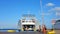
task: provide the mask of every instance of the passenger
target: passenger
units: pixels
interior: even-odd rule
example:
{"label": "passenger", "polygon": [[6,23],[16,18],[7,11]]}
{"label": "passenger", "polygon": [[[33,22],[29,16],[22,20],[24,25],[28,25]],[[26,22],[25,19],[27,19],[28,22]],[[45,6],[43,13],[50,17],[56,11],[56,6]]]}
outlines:
{"label": "passenger", "polygon": [[39,25],[39,27],[38,31],[41,32],[41,25]]}
{"label": "passenger", "polygon": [[47,31],[45,24],[44,26],[43,24],[42,29],[43,34],[46,34],[47,33],[46,29]]}

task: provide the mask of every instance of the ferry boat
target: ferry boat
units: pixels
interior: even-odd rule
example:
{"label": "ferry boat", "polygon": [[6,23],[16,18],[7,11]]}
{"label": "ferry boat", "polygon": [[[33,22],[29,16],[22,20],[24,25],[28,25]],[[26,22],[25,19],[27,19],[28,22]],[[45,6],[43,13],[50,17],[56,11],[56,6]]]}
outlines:
{"label": "ferry boat", "polygon": [[36,19],[35,15],[29,14],[25,14],[21,16],[23,17],[19,20],[18,25],[20,30],[23,31],[36,31],[37,30],[39,25],[40,25],[38,20]]}

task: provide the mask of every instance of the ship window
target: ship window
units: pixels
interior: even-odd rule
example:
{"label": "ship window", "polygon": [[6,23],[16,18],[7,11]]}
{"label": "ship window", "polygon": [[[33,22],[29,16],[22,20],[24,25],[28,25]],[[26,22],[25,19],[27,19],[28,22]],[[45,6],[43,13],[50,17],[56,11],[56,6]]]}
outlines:
{"label": "ship window", "polygon": [[35,23],[35,21],[31,21],[34,23]]}
{"label": "ship window", "polygon": [[31,22],[30,20],[29,22]]}
{"label": "ship window", "polygon": [[21,21],[24,22],[26,21]]}

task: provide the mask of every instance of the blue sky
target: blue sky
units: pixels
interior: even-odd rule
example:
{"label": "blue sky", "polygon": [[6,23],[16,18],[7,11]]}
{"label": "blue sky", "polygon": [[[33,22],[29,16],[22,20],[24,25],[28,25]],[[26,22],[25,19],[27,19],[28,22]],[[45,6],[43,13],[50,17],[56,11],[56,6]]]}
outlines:
{"label": "blue sky", "polygon": [[[49,12],[52,14],[48,15],[44,15],[44,22],[47,27],[48,28],[52,28],[51,19],[53,18],[57,18],[55,14],[55,12],[59,11],[60,11],[59,8],[60,10],[60,3],[59,5],[60,1],[60,0],[42,0],[42,4],[43,10],[42,8],[43,11],[41,11],[40,2],[40,0],[0,0],[0,28],[4,29],[5,28],[15,28],[13,29],[17,28],[17,24],[19,19],[21,19],[22,14],[28,14],[28,12],[35,15],[37,19],[39,19],[41,25],[42,23],[42,14],[41,16],[42,12],[44,12],[46,14]],[[56,10],[57,11],[55,11],[55,10]],[[39,12],[40,12],[40,13],[39,14]],[[59,15],[59,17],[60,17],[60,16]]]}

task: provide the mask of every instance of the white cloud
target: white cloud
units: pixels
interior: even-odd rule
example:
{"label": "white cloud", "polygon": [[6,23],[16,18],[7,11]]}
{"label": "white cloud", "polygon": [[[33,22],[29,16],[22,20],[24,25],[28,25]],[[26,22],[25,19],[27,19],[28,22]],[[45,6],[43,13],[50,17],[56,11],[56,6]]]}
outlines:
{"label": "white cloud", "polygon": [[56,12],[57,11],[60,11],[60,7],[55,7]]}
{"label": "white cloud", "polygon": [[56,15],[60,16],[60,13],[58,12],[57,11]]}
{"label": "white cloud", "polygon": [[54,6],[56,4],[51,3],[47,3],[46,6]]}
{"label": "white cloud", "polygon": [[60,7],[57,7],[53,8],[47,11],[51,12],[52,12],[52,11],[56,13],[56,15],[60,16]]}
{"label": "white cloud", "polygon": [[49,10],[50,11],[55,11],[60,12],[60,7],[56,7]]}

